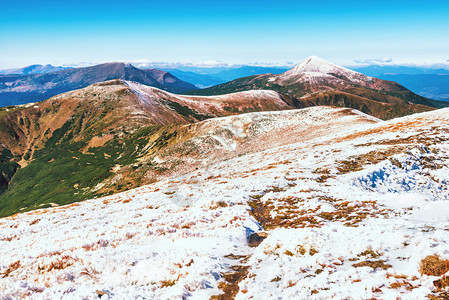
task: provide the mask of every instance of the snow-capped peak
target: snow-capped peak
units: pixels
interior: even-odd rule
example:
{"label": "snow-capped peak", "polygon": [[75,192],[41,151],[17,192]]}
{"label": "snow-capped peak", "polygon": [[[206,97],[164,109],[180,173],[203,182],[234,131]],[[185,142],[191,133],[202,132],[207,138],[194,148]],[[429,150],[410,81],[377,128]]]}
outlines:
{"label": "snow-capped peak", "polygon": [[309,72],[318,73],[328,74],[333,73],[358,73],[356,72],[337,65],[329,62],[319,57],[315,56],[310,56],[297,65],[293,68],[283,74],[294,75],[298,75]]}
{"label": "snow-capped peak", "polygon": [[339,80],[343,80],[343,78],[350,81],[359,83],[362,81],[368,81],[372,79],[372,78],[362,74],[343,67],[329,62],[319,57],[315,56],[310,56],[297,65],[291,69],[285,72],[280,75],[281,80],[287,80],[293,77],[309,78],[326,77],[333,77]]}

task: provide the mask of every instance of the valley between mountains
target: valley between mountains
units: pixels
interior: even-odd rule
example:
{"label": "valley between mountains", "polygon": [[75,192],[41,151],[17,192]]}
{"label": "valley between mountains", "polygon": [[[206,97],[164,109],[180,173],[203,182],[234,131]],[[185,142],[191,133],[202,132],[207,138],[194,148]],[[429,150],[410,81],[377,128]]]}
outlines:
{"label": "valley between mountains", "polygon": [[169,92],[167,86],[151,86],[124,78],[97,82],[83,88],[59,94],[41,102],[0,108],[0,297],[39,299],[67,298],[76,299],[375,299],[447,299],[449,263],[448,223],[449,215],[449,110],[444,103],[418,96],[398,84],[374,78],[310,57],[286,73],[251,76],[185,95]]}

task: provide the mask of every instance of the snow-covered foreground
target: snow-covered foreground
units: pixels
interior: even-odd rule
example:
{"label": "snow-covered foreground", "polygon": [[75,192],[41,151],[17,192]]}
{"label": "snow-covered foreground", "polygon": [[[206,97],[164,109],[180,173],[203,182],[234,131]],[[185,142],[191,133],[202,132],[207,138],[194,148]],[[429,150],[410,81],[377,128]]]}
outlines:
{"label": "snow-covered foreground", "polygon": [[[333,127],[316,138],[227,160],[189,174],[112,196],[13,216],[0,220],[0,296],[8,298],[104,298],[124,299],[141,298],[152,299],[182,298],[207,299],[225,291],[230,295],[236,292],[236,299],[266,299],[275,297],[281,299],[371,299],[422,299],[435,292],[434,281],[442,277],[421,275],[420,261],[428,255],[438,254],[444,259],[449,258],[449,194],[447,187],[449,176],[449,110],[439,110],[385,122],[363,124],[342,118],[341,128]],[[329,109],[311,108],[317,114],[329,114]]]}

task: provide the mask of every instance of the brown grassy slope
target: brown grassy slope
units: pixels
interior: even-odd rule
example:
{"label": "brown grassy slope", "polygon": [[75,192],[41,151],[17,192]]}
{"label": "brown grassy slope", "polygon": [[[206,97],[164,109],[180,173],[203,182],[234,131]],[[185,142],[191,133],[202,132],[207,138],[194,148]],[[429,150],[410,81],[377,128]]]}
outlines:
{"label": "brown grassy slope", "polygon": [[98,140],[103,139],[105,135],[115,135],[119,136],[128,131],[132,131],[139,127],[153,125],[186,124],[212,117],[232,115],[251,111],[282,110],[291,108],[278,94],[271,92],[249,92],[218,97],[188,97],[180,96],[145,86],[139,85],[146,93],[140,94],[126,83],[119,80],[113,80],[107,82],[94,84],[86,88],[62,94],[41,102],[31,107],[12,112],[5,115],[0,120],[0,141],[16,155],[22,156],[29,151],[42,148],[55,130],[60,128],[70,120],[73,124],[72,128],[73,142],[88,139],[92,145],[96,145]]}
{"label": "brown grassy slope", "polygon": [[397,98],[389,96],[385,97],[390,102],[382,102],[355,95],[344,92],[328,92],[324,93],[319,93],[300,100],[300,103],[305,107],[327,105],[341,107],[348,107],[356,109],[373,116],[382,119],[392,119],[398,117],[412,114],[422,112],[434,110],[435,108],[426,105],[409,103]]}
{"label": "brown grassy slope", "polygon": [[354,108],[382,119],[388,119],[431,110],[436,108],[448,106],[449,103],[435,101],[415,94],[397,83],[366,76],[359,74],[359,80],[353,81],[335,74],[328,74],[316,77],[304,74],[299,74],[292,76],[287,76],[288,72],[279,75],[265,74],[241,78],[206,89],[190,92],[196,95],[215,95],[257,89],[273,90],[289,98],[289,103],[296,108],[301,108],[320,105],[331,105],[343,107]]}

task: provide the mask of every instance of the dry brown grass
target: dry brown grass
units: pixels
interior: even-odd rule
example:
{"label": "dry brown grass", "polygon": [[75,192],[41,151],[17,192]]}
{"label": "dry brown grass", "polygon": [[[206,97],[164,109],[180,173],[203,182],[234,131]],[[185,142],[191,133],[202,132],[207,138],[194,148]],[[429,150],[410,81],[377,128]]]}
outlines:
{"label": "dry brown grass", "polygon": [[312,256],[320,252],[315,248],[312,246],[311,247],[309,250],[309,254]]}
{"label": "dry brown grass", "polygon": [[232,254],[232,253],[224,256],[224,257],[229,259],[238,260],[243,263],[246,263],[247,261],[250,257],[249,255],[240,255]]}
{"label": "dry brown grass", "polygon": [[449,260],[441,259],[439,255],[430,255],[421,260],[420,269],[420,273],[425,275],[432,276],[441,276],[441,278],[437,280],[433,281],[433,283],[437,290],[440,291],[444,290],[445,288],[449,286],[449,277],[444,276],[449,270]]}
{"label": "dry brown grass", "polygon": [[172,279],[174,280],[167,280],[161,281],[161,288],[168,287],[175,285],[176,281],[177,280]]}
{"label": "dry brown grass", "polygon": [[421,260],[420,267],[420,272],[423,276],[423,274],[431,276],[442,276],[449,271],[449,260],[444,260],[439,257],[439,255],[430,255]]}
{"label": "dry brown grass", "polygon": [[327,168],[319,168],[313,171],[313,173],[321,176],[316,179],[317,182],[322,183],[326,182],[329,178],[335,178],[335,176],[330,174],[331,173],[329,169]]}
{"label": "dry brown grass", "polygon": [[211,209],[215,209],[227,207],[230,206],[224,201],[217,201],[219,202],[214,202],[210,204],[209,208]]}
{"label": "dry brown grass", "polygon": [[395,282],[391,283],[390,288],[395,289],[405,288],[406,290],[410,291],[417,287],[414,286],[409,282],[405,280],[399,282]]}
{"label": "dry brown grass", "polygon": [[40,219],[36,219],[34,220],[28,224],[31,225],[29,226],[36,224],[40,221]]}
{"label": "dry brown grass", "polygon": [[300,255],[305,255],[307,252],[306,248],[302,245],[299,245],[296,250]]}
{"label": "dry brown grass", "polygon": [[392,267],[391,265],[387,264],[384,263],[387,261],[383,260],[372,260],[370,261],[366,260],[368,261],[364,261],[354,264],[353,263],[353,267],[357,267],[355,268],[362,267],[370,267],[374,269],[381,268],[379,269],[387,270],[387,269]]}
{"label": "dry brown grass", "polygon": [[11,273],[18,269],[21,265],[20,261],[16,261],[16,262],[10,264],[6,270],[1,274],[2,276],[2,278],[8,277]]}
{"label": "dry brown grass", "polygon": [[268,233],[264,232],[255,232],[249,236],[248,241],[248,245],[251,247],[256,247],[260,245],[263,241],[265,239],[268,237]]}
{"label": "dry brown grass", "polygon": [[233,272],[227,272],[223,274],[223,278],[226,282],[220,282],[218,287],[224,292],[223,294],[212,296],[211,299],[216,300],[223,300],[234,299],[239,291],[239,287],[238,285],[243,279],[247,277],[248,273],[249,266],[236,265],[232,267]]}
{"label": "dry brown grass", "polygon": [[[296,202],[303,201],[302,199],[290,196],[274,200],[270,200],[263,202],[259,200],[261,198],[252,196],[252,200],[248,202],[249,206],[252,208],[251,213],[265,230],[273,229],[279,227],[303,228],[306,227],[320,227],[322,224],[313,214],[320,208],[305,210],[298,209]],[[271,211],[276,211],[277,213],[276,217],[271,217]]]}
{"label": "dry brown grass", "polygon": [[94,248],[95,244],[86,244],[82,246],[83,249],[87,251],[94,250]]}
{"label": "dry brown grass", "polygon": [[[344,222],[344,226],[357,227],[360,222],[369,217],[373,218],[384,217],[388,216],[389,210],[378,206],[376,201],[359,201],[349,202],[326,195],[318,196],[318,201],[330,204],[334,206],[335,210],[331,212],[326,212],[316,213],[321,207],[319,204],[316,208],[301,209],[302,203],[307,202],[309,198],[304,199],[290,196],[271,200],[261,201],[263,194],[253,195],[248,203],[252,209],[251,213],[266,231],[272,229],[279,227],[299,228],[310,227],[320,227],[327,221],[337,221]],[[272,217],[271,211],[276,211],[276,216]]]}
{"label": "dry brown grass", "polygon": [[[446,289],[449,285],[449,278],[445,276],[441,277],[443,278],[437,280],[433,282],[434,285],[437,289],[439,291]],[[448,299],[449,299],[449,298],[445,298]]]}
{"label": "dry brown grass", "polygon": [[59,251],[54,251],[47,253],[43,253],[37,256],[39,258],[49,256],[47,257],[57,256],[55,255],[59,255],[63,254]]}
{"label": "dry brown grass", "polygon": [[17,237],[17,235],[13,235],[13,236],[4,237],[0,238],[0,241],[9,241],[7,242],[11,241]]}
{"label": "dry brown grass", "polygon": [[[380,145],[387,146],[387,148],[375,150],[361,155],[349,157],[345,160],[339,161],[339,165],[337,168],[341,174],[343,174],[360,170],[366,165],[371,164],[375,164],[379,162],[390,158],[391,163],[402,169],[402,165],[396,160],[389,157],[401,153],[406,153],[408,148],[409,150],[411,145],[423,145],[433,153],[435,154],[435,149],[433,148],[435,144],[435,137],[431,134],[439,134],[449,131],[444,128],[440,128],[433,133],[427,130],[421,130],[418,134],[408,137],[400,138],[378,141],[374,143],[370,143],[355,145],[358,147],[362,146],[367,147],[374,145]],[[438,169],[444,167],[431,155],[426,155],[420,159],[423,168]],[[440,134],[438,138],[439,142],[447,141],[447,138],[442,138]]]}
{"label": "dry brown grass", "polygon": [[80,275],[89,276],[87,277],[95,278],[99,273],[95,268],[91,267],[85,267],[80,273]]}
{"label": "dry brown grass", "polygon": [[382,253],[379,253],[371,249],[368,249],[358,254],[357,256],[364,256],[372,258],[376,258],[382,255],[380,254]]}
{"label": "dry brown grass", "polygon": [[[248,266],[238,264],[231,267],[232,271],[223,273],[222,272],[222,276],[225,282],[220,282],[218,286],[223,292],[223,294],[213,296],[209,299],[222,300],[234,299],[239,291],[239,284],[244,278],[248,277],[249,266]],[[248,255],[241,255],[229,254],[224,257],[231,259],[240,261],[240,263],[246,263],[250,256]],[[242,290],[242,293],[246,293],[248,290]],[[255,275],[249,275],[250,278]]]}
{"label": "dry brown grass", "polygon": [[356,156],[349,157],[345,160],[338,161],[337,168],[340,174],[344,174],[358,171],[362,170],[366,165],[375,164],[385,160],[390,157],[396,154],[403,153],[407,151],[407,146],[395,146],[386,149],[382,149],[374,150],[370,152]]}
{"label": "dry brown grass", "polygon": [[52,261],[48,265],[38,266],[38,271],[41,272],[49,272],[53,270],[62,270],[72,265],[77,259],[74,258],[68,255],[65,255],[56,259]]}

